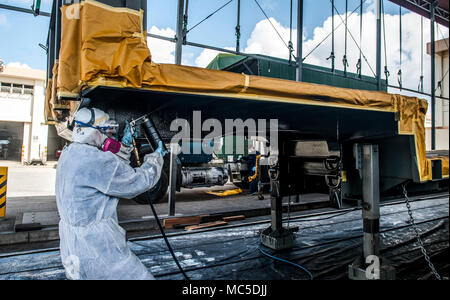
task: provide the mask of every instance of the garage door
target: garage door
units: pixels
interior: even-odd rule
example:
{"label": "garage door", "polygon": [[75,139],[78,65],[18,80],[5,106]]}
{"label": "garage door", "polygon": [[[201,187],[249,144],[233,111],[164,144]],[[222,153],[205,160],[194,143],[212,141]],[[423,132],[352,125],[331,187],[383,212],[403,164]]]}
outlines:
{"label": "garage door", "polygon": [[[7,160],[11,160],[20,161],[21,159],[21,151],[23,143],[23,137],[24,123],[20,122],[14,122],[0,121],[0,142],[2,149],[0,155],[0,159],[4,159],[5,155]],[[4,145],[7,139],[9,142],[6,148]]]}

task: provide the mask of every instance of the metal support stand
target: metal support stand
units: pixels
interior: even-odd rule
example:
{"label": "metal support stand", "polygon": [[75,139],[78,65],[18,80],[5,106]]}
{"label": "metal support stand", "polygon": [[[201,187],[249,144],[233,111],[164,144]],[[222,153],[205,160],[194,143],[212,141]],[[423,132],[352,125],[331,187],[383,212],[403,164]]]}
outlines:
{"label": "metal support stand", "polygon": [[362,174],[363,196],[362,208],[363,226],[363,250],[362,257],[358,257],[349,267],[349,278],[356,280],[367,280],[374,279],[391,280],[395,279],[395,269],[389,265],[387,261],[382,259],[379,255],[380,244],[379,235],[379,226],[380,210],[379,205],[380,201],[379,180],[379,153],[377,145],[367,144],[362,146]]}
{"label": "metal support stand", "polygon": [[263,231],[261,234],[261,243],[265,246],[274,250],[279,250],[292,248],[293,246],[295,236],[294,236],[292,231],[288,228],[284,228],[282,225],[282,215],[283,211],[282,202],[282,197],[279,192],[280,190],[280,183],[278,179],[273,178],[279,176],[272,173],[277,171],[271,170],[271,183],[272,187],[271,204],[271,226]]}
{"label": "metal support stand", "polygon": [[168,215],[170,216],[174,216],[175,214],[176,191],[177,181],[178,166],[177,161],[177,156],[175,153],[175,147],[179,145],[177,145],[170,144],[170,166],[169,183],[169,187],[168,208],[169,208]]}

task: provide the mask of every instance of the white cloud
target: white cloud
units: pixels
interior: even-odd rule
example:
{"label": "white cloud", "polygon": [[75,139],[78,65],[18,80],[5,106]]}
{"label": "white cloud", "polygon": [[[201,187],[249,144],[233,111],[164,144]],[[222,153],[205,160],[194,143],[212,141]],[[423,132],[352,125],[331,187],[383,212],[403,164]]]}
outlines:
{"label": "white cloud", "polygon": [[[261,54],[288,59],[289,55],[289,51],[285,44],[287,44],[289,40],[290,33],[288,27],[283,27],[278,21],[271,17],[270,20],[278,32],[282,36],[284,43],[280,38],[277,33],[273,28],[269,21],[265,19],[257,23],[250,37],[247,42],[247,46],[243,52],[254,54]],[[293,38],[293,44],[296,45],[296,30],[293,30],[292,34]]]}
{"label": "white cloud", "polygon": [[375,14],[377,10],[377,2],[374,0],[369,0],[363,5],[367,8],[365,9],[367,12],[371,12]]}
{"label": "white cloud", "polygon": [[[219,51],[208,49],[204,49],[201,53],[196,59],[195,61],[195,65],[199,67],[205,67],[220,53],[225,53]],[[224,49],[229,50],[233,50],[234,52],[235,48],[233,47],[224,47]]]}
{"label": "white cloud", "polygon": [[201,67],[205,67],[221,52],[217,51],[208,49],[204,49],[201,53],[196,59],[195,62],[196,66]]}
{"label": "white cloud", "polygon": [[[269,21],[265,19],[257,23],[254,28],[249,39],[247,41],[247,47],[243,51],[244,53],[255,54],[261,54],[288,59],[289,55],[289,52],[287,48],[273,28]],[[200,67],[206,67],[216,55],[220,53],[219,51],[204,49],[195,61],[195,64]],[[273,18],[270,18],[271,22],[283,38],[286,43],[289,41],[289,28],[283,27],[278,21]],[[296,30],[293,30],[293,43],[296,44]],[[231,50],[235,50],[235,47],[225,47],[225,49]]]}
{"label": "white cloud", "polygon": [[[175,43],[170,42],[159,39],[149,37],[147,40],[148,42],[148,46],[151,52],[152,60],[156,63],[175,63],[175,54],[174,56],[175,48]],[[175,31],[169,27],[165,29],[160,29],[156,26],[152,26],[149,32],[153,34],[164,36],[172,38],[175,36]]]}
{"label": "white cloud", "polygon": [[27,69],[31,69],[32,68],[28,65],[20,62],[11,62],[6,65],[8,67],[15,67]]}
{"label": "white cloud", "polygon": [[[420,28],[420,16],[413,13],[407,13],[402,16],[402,33],[403,37],[402,52],[402,73],[403,87],[416,90],[419,82],[421,66],[421,47],[424,52],[424,92],[430,92],[430,56],[426,54],[426,43],[430,40],[428,20],[424,19],[424,45],[421,45]],[[288,50],[267,20],[263,20],[257,23],[247,42],[246,53],[261,54],[288,59],[289,54]],[[399,16],[386,14],[385,19],[387,32],[386,37],[386,47],[388,66],[391,75],[388,80],[390,84],[397,85],[397,73],[400,67],[399,60]],[[376,64],[376,17],[373,11],[369,9],[363,16],[363,33],[362,50],[374,72]],[[312,37],[307,40],[303,34],[303,57],[323,40],[331,31],[331,16],[320,25],[314,29]],[[327,67],[331,67],[331,61],[326,59],[331,53],[331,36],[306,58],[305,63]],[[343,70],[342,58],[344,54],[345,42],[344,36],[346,28],[342,24],[335,32],[335,64],[337,69]],[[347,46],[347,58],[349,63],[348,72],[356,72],[356,64],[359,57],[359,49],[348,33]],[[359,44],[359,15],[355,13],[348,20],[348,27],[354,38]],[[283,27],[276,19],[270,18],[273,24],[286,43],[289,41],[289,27]],[[205,50],[197,60],[199,66],[207,65],[206,60],[214,57],[213,52]],[[362,70],[364,75],[373,76],[368,65],[363,58]],[[293,30],[294,56],[296,53],[296,30]],[[341,23],[340,15],[335,15],[335,26]],[[440,27],[444,36],[448,36],[448,28]],[[382,68],[384,68],[384,47],[382,44]],[[397,88],[389,91],[398,93]]]}

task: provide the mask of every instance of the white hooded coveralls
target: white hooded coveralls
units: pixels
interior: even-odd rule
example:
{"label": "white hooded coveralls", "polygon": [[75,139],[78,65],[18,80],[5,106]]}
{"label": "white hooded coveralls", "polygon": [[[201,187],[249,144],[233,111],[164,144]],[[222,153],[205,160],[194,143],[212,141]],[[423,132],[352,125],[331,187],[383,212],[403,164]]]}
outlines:
{"label": "white hooded coveralls", "polygon": [[119,226],[116,210],[119,198],[130,199],[152,188],[159,180],[163,163],[163,159],[160,153],[156,152],[145,156],[143,164],[140,168],[133,168],[114,154],[110,152],[103,152],[96,147],[87,144],[74,142],[63,151],[58,162],[56,181],[56,200],[61,219],[59,224],[60,244],[60,253],[67,277],[71,279],[155,279],[127,245],[124,229]]}

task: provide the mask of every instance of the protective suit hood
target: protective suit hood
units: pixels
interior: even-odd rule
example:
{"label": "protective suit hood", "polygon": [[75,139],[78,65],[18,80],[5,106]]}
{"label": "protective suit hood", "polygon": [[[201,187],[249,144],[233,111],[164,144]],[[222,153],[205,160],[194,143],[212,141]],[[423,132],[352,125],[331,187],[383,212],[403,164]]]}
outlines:
{"label": "protective suit hood", "polygon": [[99,130],[95,128],[80,125],[77,121],[96,127],[98,126],[100,127],[112,125],[117,123],[109,119],[109,115],[99,109],[93,108],[89,109],[87,108],[83,108],[76,112],[74,117],[74,121],[75,125],[73,130],[72,137],[73,142],[91,145],[100,148],[107,137],[107,135],[103,133]]}

